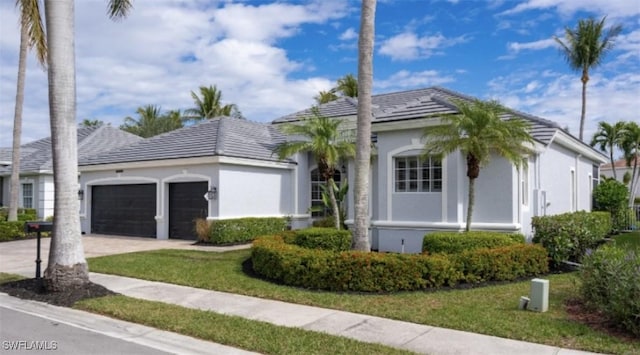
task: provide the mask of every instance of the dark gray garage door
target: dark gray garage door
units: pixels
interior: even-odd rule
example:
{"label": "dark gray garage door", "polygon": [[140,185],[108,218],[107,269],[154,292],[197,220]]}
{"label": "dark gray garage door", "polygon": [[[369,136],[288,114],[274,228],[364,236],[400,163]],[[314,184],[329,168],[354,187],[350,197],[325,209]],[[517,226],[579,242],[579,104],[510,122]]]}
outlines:
{"label": "dark gray garage door", "polygon": [[92,187],[91,216],[91,232],[98,234],[108,234],[128,236],[156,237],[156,184],[132,184],[130,185],[109,185]]}
{"label": "dark gray garage door", "polygon": [[190,182],[186,183],[173,183],[169,184],[169,237],[171,238],[195,240],[197,237],[194,231],[194,220],[198,218],[206,218],[208,210],[208,201],[203,197],[209,188],[207,182]]}

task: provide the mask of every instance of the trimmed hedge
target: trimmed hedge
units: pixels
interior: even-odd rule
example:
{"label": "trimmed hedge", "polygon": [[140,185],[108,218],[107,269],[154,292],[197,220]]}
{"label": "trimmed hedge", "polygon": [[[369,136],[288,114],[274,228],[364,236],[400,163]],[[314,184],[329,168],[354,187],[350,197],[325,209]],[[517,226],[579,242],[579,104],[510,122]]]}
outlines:
{"label": "trimmed hedge", "polygon": [[252,249],[252,263],[255,272],[269,279],[293,286],[334,291],[383,292],[418,290],[454,285],[460,282],[476,282],[494,280],[512,280],[522,277],[540,274],[548,271],[546,251],[541,246],[519,244],[493,250],[483,249],[469,251],[459,254],[437,254],[433,255],[382,253],[368,253],[353,251],[345,251],[341,252],[306,248],[286,243],[281,235],[261,237],[255,240]]}
{"label": "trimmed hedge", "polygon": [[294,237],[292,241],[292,244],[311,249],[318,249],[338,251],[345,251],[350,250],[351,244],[351,232],[344,230],[337,230],[334,228],[308,228],[294,231]]}
{"label": "trimmed hedge", "polygon": [[611,215],[607,212],[592,212],[578,211],[580,212],[566,213],[557,215],[536,217],[532,217],[532,225],[535,232],[533,240],[534,243],[541,243],[547,250],[552,262],[555,266],[566,260],[580,261],[588,249],[593,249],[608,235],[612,227]]}
{"label": "trimmed hedge", "polygon": [[[18,220],[24,221],[33,220],[37,220],[37,213],[36,209],[32,209],[18,208]],[[0,221],[7,221],[8,217],[9,209],[8,207],[0,207]]]}
{"label": "trimmed hedge", "polygon": [[496,232],[480,231],[470,231],[461,233],[457,232],[434,232],[426,234],[423,240],[422,251],[430,253],[459,253],[464,251],[473,250],[484,248],[493,248],[525,243],[525,239],[524,235],[516,233],[510,234]]}
{"label": "trimmed hedge", "polygon": [[24,227],[25,223],[22,221],[15,221],[11,222],[5,221],[0,221],[0,241],[8,241],[26,237],[25,236]]}
{"label": "trimmed hedge", "polygon": [[251,242],[258,236],[279,233],[285,231],[287,227],[287,219],[278,217],[255,218],[254,217],[234,219],[219,220],[208,222],[201,220],[196,220],[196,232],[198,235],[198,240],[218,245],[223,244],[231,244]]}

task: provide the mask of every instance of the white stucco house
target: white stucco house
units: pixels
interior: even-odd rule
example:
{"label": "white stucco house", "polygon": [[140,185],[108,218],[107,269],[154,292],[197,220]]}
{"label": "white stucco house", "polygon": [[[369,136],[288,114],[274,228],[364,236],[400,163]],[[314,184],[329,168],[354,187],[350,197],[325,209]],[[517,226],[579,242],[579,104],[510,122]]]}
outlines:
{"label": "white stucco house", "polygon": [[[218,118],[138,142],[122,148],[80,160],[81,186],[85,193],[81,208],[82,229],[87,233],[135,235],[159,238],[193,238],[192,219],[202,217],[211,220],[252,216],[287,216],[292,218],[294,228],[309,225],[313,218],[308,211],[310,206],[320,203],[320,190],[316,164],[308,154],[299,154],[281,162],[272,152],[275,146],[286,139],[279,131],[278,125],[297,122],[311,114],[310,109],[279,118],[268,124],[230,118]],[[441,123],[436,114],[456,112],[450,100],[471,98],[443,88],[431,88],[377,95],[373,96],[372,139],[376,153],[371,166],[370,210],[372,248],[382,251],[420,252],[423,234],[436,230],[458,231],[464,228],[467,192],[466,164],[461,154],[453,154],[441,160],[420,161],[423,129]],[[598,180],[600,164],[606,162],[606,157],[574,137],[553,122],[516,111],[517,116],[531,123],[531,132],[535,140],[535,153],[528,158],[528,168],[518,170],[505,160],[497,157],[481,172],[476,184],[476,202],[472,229],[518,231],[530,236],[532,216],[591,209],[592,190]],[[343,98],[319,106],[322,115],[343,120],[344,134],[349,137],[355,128],[357,101],[350,98]],[[344,161],[344,169],[336,173],[336,178],[343,180],[354,174],[353,163]],[[353,194],[348,192],[348,224],[353,217]]]}
{"label": "white stucco house", "polygon": [[[54,201],[54,193],[53,170],[51,138],[48,137],[22,145],[20,151],[21,155],[20,166],[20,186],[18,202],[20,208],[35,208],[38,218],[42,219],[53,215]],[[142,138],[107,125],[89,127],[80,127],[77,131],[78,156],[81,158],[120,147],[142,140]],[[12,147],[0,148],[0,206],[8,206],[10,197],[10,184],[12,157]]]}

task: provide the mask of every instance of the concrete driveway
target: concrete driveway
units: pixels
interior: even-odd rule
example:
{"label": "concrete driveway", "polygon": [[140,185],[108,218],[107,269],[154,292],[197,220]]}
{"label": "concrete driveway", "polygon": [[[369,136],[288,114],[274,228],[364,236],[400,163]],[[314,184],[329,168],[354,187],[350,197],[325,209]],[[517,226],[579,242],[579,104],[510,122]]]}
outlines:
{"label": "concrete driveway", "polygon": [[[227,247],[199,246],[193,245],[194,241],[188,240],[159,240],[150,238],[128,237],[100,235],[83,235],[82,240],[86,258],[98,256],[162,249],[185,249],[217,252],[240,249],[249,248],[250,244]],[[36,239],[24,240],[0,243],[0,271],[10,273],[18,274],[29,277],[35,277],[35,271],[36,249],[37,243]],[[50,242],[51,238],[42,238],[41,247],[41,267],[42,273],[46,269]]]}

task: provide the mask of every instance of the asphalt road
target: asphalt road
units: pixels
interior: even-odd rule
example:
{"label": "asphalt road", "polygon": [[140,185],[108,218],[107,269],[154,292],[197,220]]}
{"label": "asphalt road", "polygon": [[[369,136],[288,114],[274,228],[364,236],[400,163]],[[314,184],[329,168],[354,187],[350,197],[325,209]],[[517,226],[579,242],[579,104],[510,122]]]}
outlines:
{"label": "asphalt road", "polygon": [[0,305],[0,354],[94,354],[98,355],[133,354],[148,355],[155,354],[170,354],[156,349],[113,337],[104,334],[74,326],[20,311],[6,308]]}

